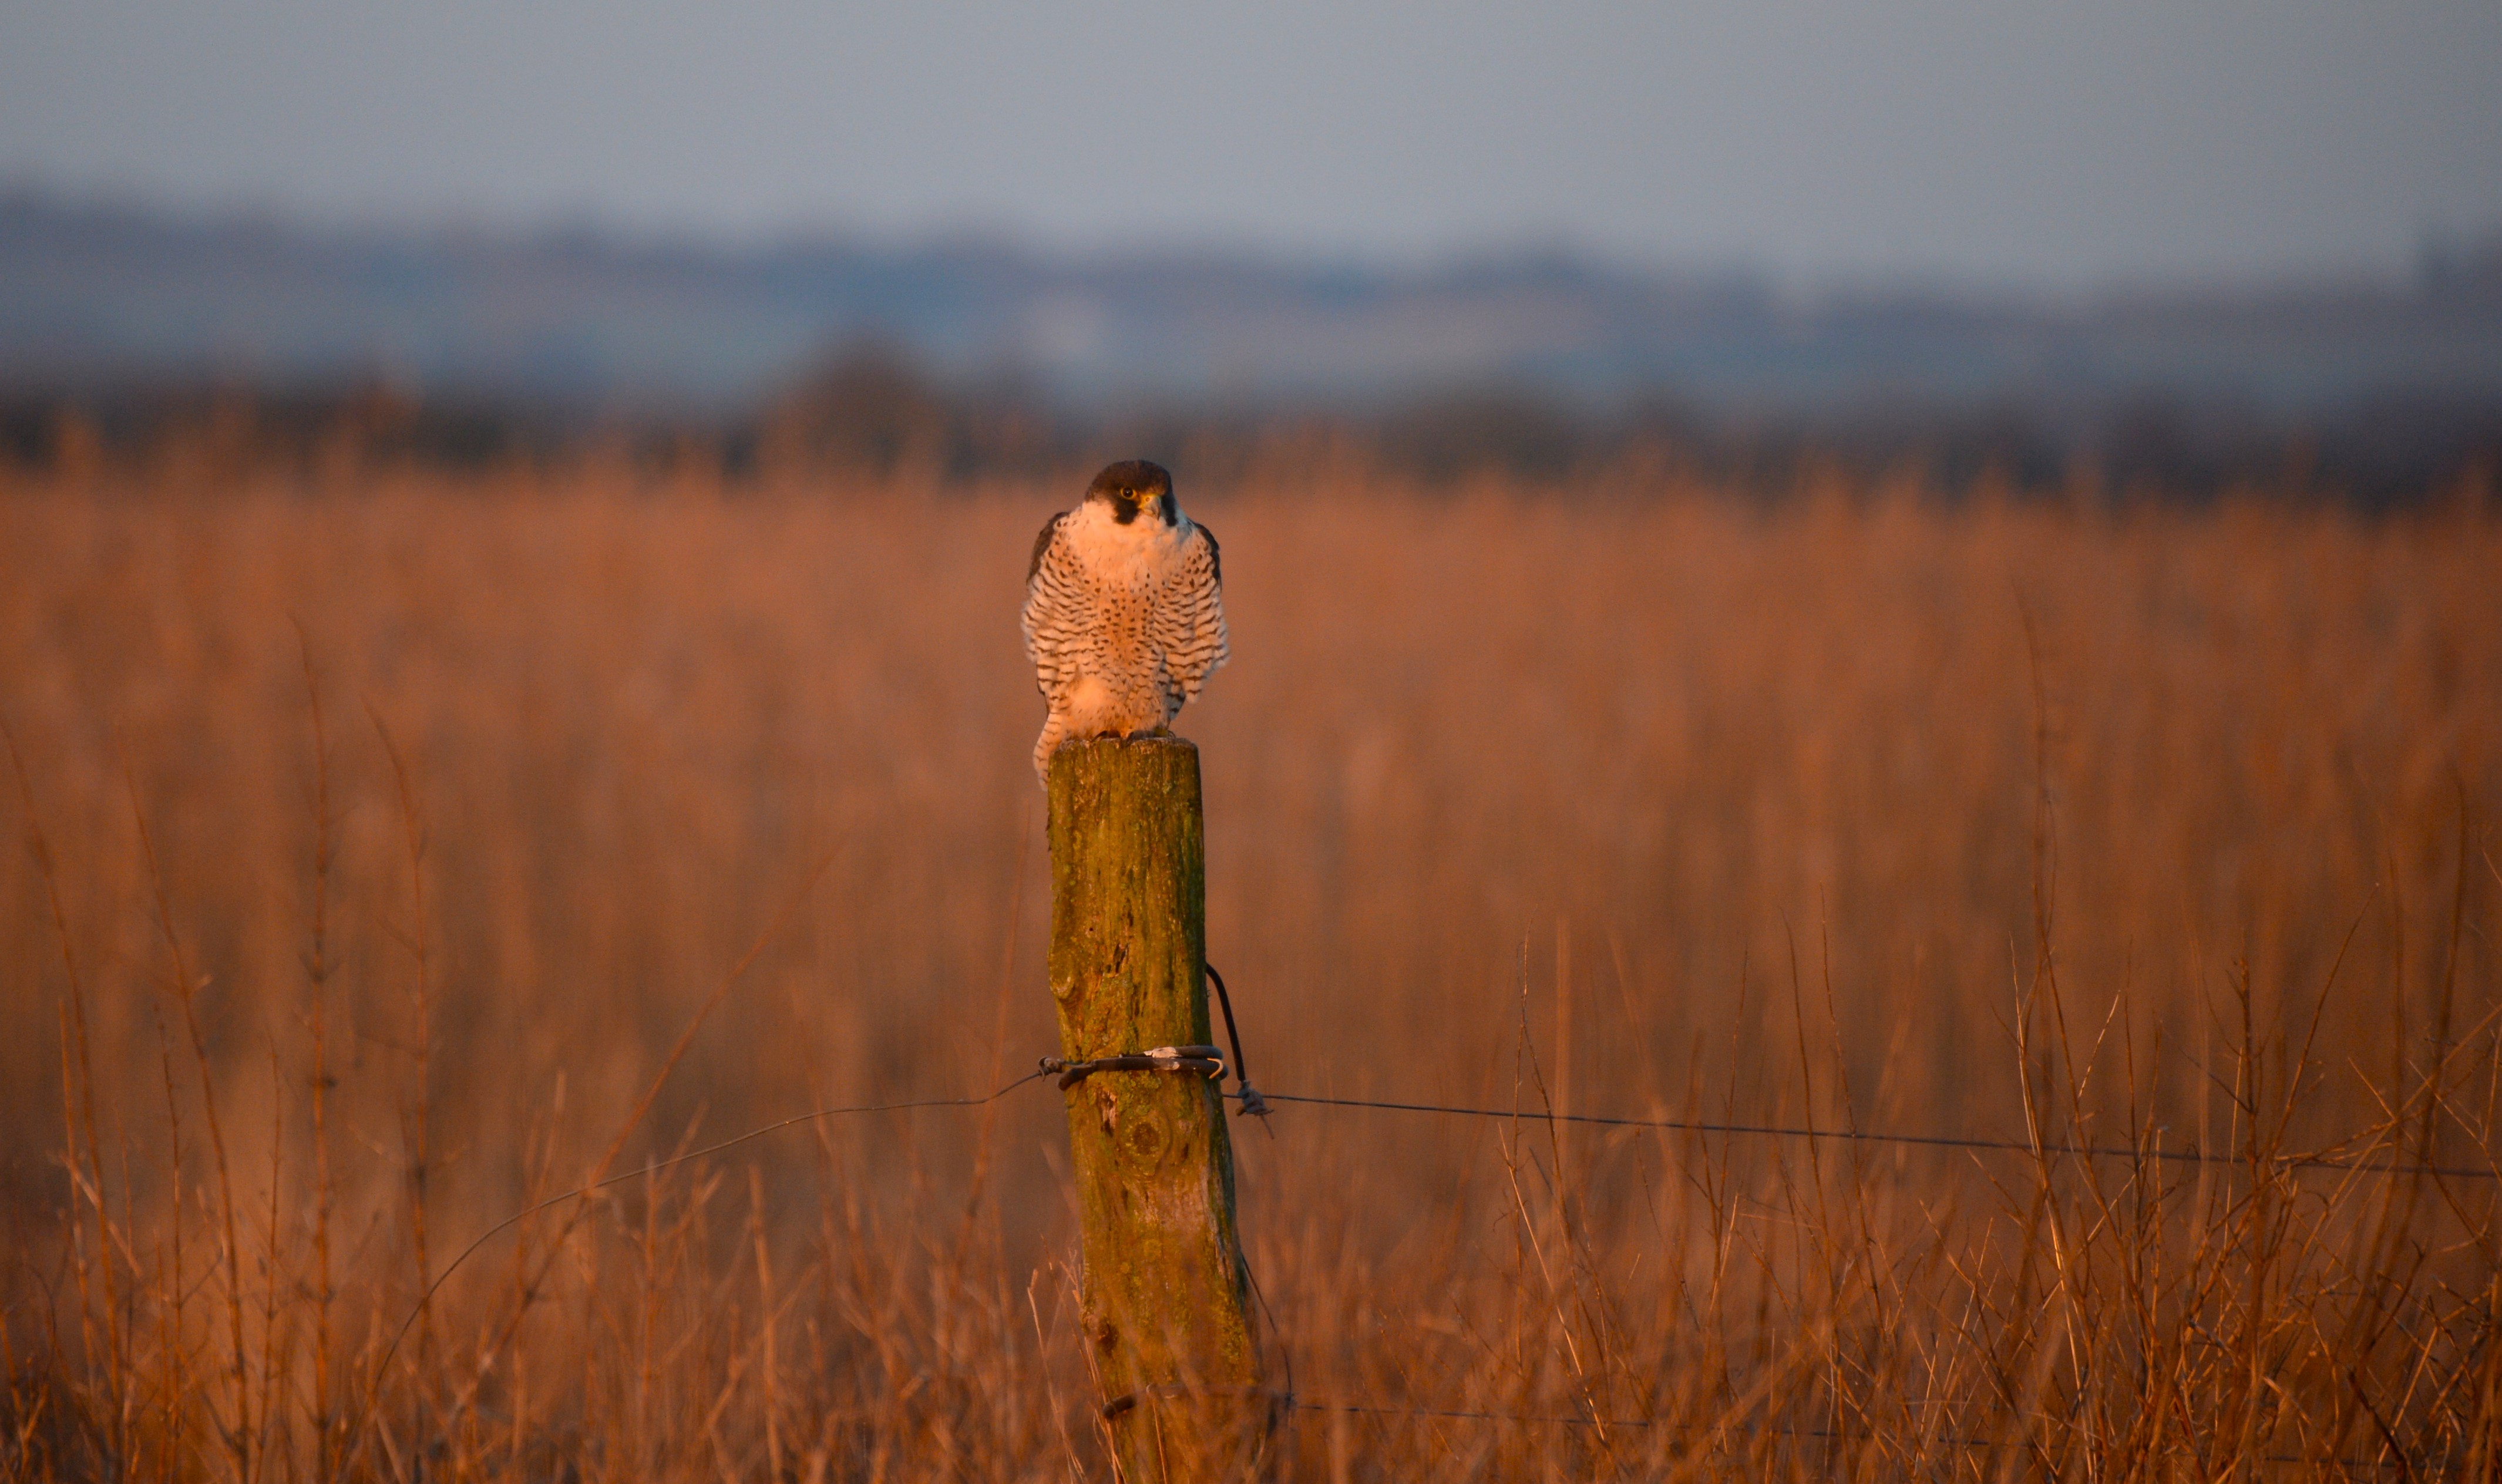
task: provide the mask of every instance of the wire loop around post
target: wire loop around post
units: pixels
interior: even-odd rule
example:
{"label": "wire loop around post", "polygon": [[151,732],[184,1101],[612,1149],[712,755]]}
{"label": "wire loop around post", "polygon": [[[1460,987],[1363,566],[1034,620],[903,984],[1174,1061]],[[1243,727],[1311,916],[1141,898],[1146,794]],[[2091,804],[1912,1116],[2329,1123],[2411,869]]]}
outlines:
{"label": "wire loop around post", "polygon": [[1222,1051],[1214,1046],[1161,1047],[1145,1052],[1077,1061],[1049,1057],[1039,1059],[1039,1072],[1059,1075],[1059,1087],[1065,1092],[1095,1073],[1112,1071],[1144,1071],[1189,1073],[1219,1081],[1225,1074],[1226,1064]]}

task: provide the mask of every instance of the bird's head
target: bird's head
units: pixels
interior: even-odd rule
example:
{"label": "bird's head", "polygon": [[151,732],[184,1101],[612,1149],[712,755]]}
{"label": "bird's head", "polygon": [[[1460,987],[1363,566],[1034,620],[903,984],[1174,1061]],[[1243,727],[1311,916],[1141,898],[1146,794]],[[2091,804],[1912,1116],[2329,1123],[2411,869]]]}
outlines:
{"label": "bird's head", "polygon": [[1178,512],[1169,472],[1156,463],[1138,458],[1109,464],[1096,476],[1086,495],[1089,502],[1103,502],[1117,523],[1129,525],[1144,514],[1154,523],[1169,526],[1177,523]]}

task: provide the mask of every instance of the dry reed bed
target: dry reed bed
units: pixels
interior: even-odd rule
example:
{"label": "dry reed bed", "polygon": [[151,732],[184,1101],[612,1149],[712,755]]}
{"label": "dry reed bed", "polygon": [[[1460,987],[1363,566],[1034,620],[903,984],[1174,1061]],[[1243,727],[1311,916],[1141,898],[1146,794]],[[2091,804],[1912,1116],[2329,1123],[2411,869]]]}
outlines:
{"label": "dry reed bed", "polygon": [[[2493,1180],[2285,1168],[2283,1152],[2489,1170],[2499,1056],[2490,814],[2502,783],[2502,520],[2475,501],[2381,523],[2259,500],[2117,513],[1827,485],[1769,503],[1721,489],[1390,493],[1315,478],[1199,502],[1225,539],[1236,660],[1183,724],[1206,754],[1212,953],[1236,989],[1254,1068],[1270,1090],[2027,1139],[2040,1155],[1297,1109],[1238,1135],[1247,1233],[1303,1410],[1277,1449],[1293,1477],[2157,1476],[2488,1467],[2502,1412]],[[594,467],[469,479],[373,471],[342,489],[177,470],[0,491],[0,709],[21,767],[0,868],[6,1403],[0,1456],[26,1477],[1015,1478],[1101,1471],[1073,1311],[1056,1099],[1030,1088],[985,1109],[826,1120],[541,1214],[489,1244],[420,1311],[420,1283],[495,1220],[583,1179],[828,1103],[987,1091],[1050,1048],[1031,694],[1013,626],[1026,543],[1062,489],[748,491]],[[2228,1164],[2057,1154],[2069,1143],[2230,1154]]]}

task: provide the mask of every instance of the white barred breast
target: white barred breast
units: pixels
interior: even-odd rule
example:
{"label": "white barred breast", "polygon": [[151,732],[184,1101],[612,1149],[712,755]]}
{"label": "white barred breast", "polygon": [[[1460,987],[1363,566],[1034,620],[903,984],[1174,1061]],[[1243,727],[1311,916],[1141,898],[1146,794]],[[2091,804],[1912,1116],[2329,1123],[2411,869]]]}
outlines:
{"label": "white barred breast", "polygon": [[1032,758],[1038,777],[1046,779],[1052,755],[1063,740],[1104,735],[1127,736],[1165,728],[1229,656],[1218,544],[1208,531],[1171,509],[1168,523],[1144,514],[1124,523],[1103,502],[1092,501],[1047,522],[1036,541],[1022,617],[1027,649],[1049,711]]}

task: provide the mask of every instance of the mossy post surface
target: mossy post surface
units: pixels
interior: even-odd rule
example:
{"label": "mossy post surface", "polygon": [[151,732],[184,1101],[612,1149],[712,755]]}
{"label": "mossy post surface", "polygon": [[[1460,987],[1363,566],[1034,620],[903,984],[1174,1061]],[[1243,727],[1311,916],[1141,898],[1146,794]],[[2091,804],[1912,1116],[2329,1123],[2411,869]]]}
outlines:
{"label": "mossy post surface", "polygon": [[[1125,1481],[1171,1481],[1238,1478],[1267,1422],[1235,1223],[1231,1154],[1219,1084],[1200,1076],[1149,1071],[1095,1073],[1065,1093],[1082,1231],[1084,1324],[1105,1402],[1111,1445]],[[1073,1061],[1212,1041],[1204,980],[1202,821],[1198,751],[1189,741],[1167,736],[1067,742],[1054,755],[1049,775],[1049,838],[1054,889],[1049,972],[1065,1056]]]}

